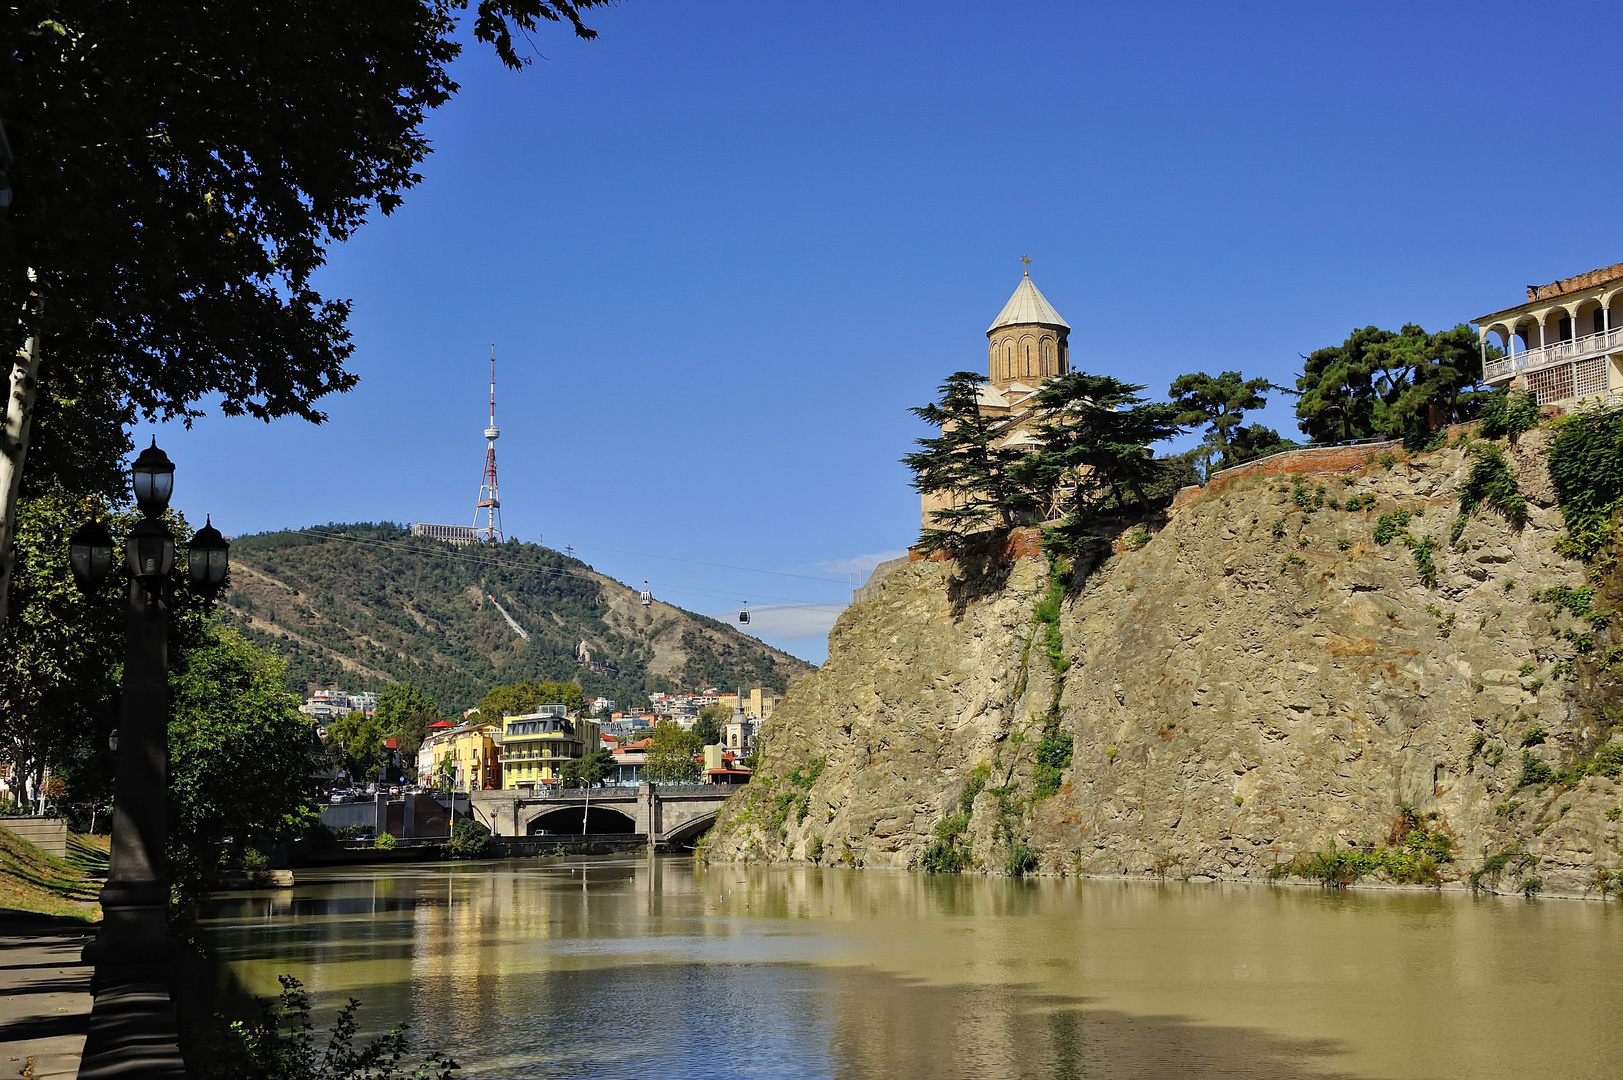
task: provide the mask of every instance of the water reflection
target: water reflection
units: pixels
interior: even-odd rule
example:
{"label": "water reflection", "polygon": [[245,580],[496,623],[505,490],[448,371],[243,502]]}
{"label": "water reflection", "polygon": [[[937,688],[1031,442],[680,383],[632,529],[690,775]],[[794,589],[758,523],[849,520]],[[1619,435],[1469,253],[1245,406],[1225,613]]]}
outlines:
{"label": "water reflection", "polygon": [[1616,906],[1404,893],[1327,893],[1312,889],[1108,882],[1024,882],[877,871],[696,867],[684,859],[532,860],[333,872],[276,893],[232,896],[212,904],[205,927],[234,976],[264,995],[283,971],[302,978],[325,1008],[358,996],[376,1028],[407,1017],[420,1035],[451,1050],[475,1077],[774,1076],[1380,1077],[1549,1075],[1608,1076],[1623,1041],[1623,1001],[1611,979],[1623,952]]}

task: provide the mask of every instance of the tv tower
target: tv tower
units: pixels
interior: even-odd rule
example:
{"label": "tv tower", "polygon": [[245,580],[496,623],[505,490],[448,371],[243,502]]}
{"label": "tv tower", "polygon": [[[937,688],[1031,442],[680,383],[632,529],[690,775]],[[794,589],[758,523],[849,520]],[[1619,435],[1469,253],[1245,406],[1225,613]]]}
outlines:
{"label": "tv tower", "polygon": [[[480,540],[499,543],[504,540],[501,528],[500,503],[498,491],[495,443],[500,434],[495,415],[495,347],[493,343],[491,347],[490,405],[489,424],[483,433],[487,443],[487,454],[474,518],[473,529]],[[481,529],[480,522],[481,512],[485,517],[485,525]]]}

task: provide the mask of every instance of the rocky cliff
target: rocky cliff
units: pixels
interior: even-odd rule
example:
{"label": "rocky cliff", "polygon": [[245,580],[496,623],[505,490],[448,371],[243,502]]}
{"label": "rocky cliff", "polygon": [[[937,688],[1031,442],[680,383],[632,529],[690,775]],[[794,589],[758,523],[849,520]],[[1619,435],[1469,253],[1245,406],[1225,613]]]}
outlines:
{"label": "rocky cliff", "polygon": [[1389,881],[1597,895],[1620,865],[1623,746],[1612,746],[1615,695],[1607,589],[1590,591],[1586,565],[1555,554],[1562,525],[1537,431],[1505,457],[1529,503],[1522,528],[1481,507],[1452,540],[1462,484],[1477,459],[1464,450],[1286,455],[1184,497],[1157,527],[1129,528],[1101,564],[1070,568],[1039,556],[913,562],[896,570],[838,620],[823,669],[797,682],[771,720],[762,771],[730,805],[705,847],[712,860],[812,861],[1003,872]]}

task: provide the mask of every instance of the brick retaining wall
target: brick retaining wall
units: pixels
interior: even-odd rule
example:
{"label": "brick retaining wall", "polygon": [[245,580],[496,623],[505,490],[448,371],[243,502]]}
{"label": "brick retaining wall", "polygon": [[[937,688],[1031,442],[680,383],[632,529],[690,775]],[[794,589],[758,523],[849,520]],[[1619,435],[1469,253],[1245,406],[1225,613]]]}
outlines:
{"label": "brick retaining wall", "polygon": [[1302,473],[1344,473],[1363,466],[1372,458],[1391,453],[1404,453],[1401,439],[1381,442],[1339,446],[1308,448],[1284,452],[1223,470],[1213,475],[1204,486],[1191,486],[1181,489],[1174,498],[1172,509],[1178,509],[1199,495],[1217,493],[1239,479],[1251,476],[1275,476]]}

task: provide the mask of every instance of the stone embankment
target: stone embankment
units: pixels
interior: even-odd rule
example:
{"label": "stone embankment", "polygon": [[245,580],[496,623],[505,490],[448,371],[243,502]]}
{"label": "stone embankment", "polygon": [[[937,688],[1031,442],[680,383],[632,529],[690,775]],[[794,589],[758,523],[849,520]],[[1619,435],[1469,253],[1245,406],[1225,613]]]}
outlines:
{"label": "stone embankment", "polygon": [[1554,552],[1563,525],[1535,431],[1509,457],[1529,505],[1524,528],[1482,509],[1450,540],[1470,457],[1458,448],[1407,457],[1399,450],[1233,476],[1182,499],[1159,528],[1128,529],[1102,564],[1066,572],[1041,557],[913,562],[895,567],[836,623],[824,668],[798,681],[772,718],[768,751],[755,783],[729,803],[704,848],[707,858],[1218,879],[1300,876],[1363,857],[1365,878],[1461,884],[1596,896],[1623,862],[1623,789],[1601,769],[1573,770],[1604,751],[1622,714],[1611,703],[1612,630],[1596,611],[1616,604],[1605,588],[1586,606],[1587,567]]}

